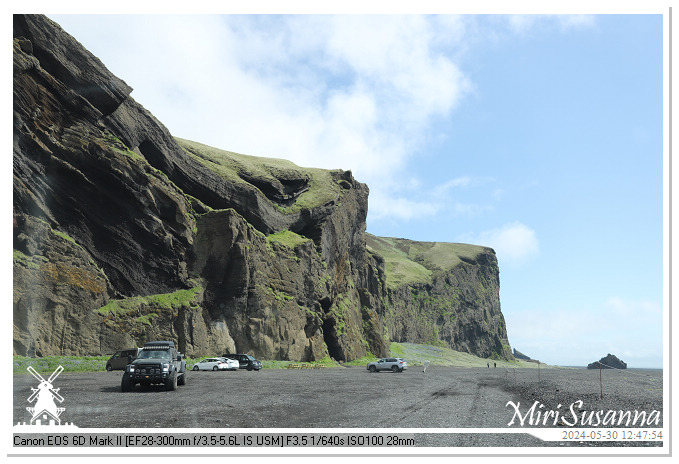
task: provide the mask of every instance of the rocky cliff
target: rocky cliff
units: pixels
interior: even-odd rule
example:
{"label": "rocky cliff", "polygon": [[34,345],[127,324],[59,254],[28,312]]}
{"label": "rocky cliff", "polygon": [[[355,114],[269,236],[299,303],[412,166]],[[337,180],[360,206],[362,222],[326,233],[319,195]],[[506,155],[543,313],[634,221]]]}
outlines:
{"label": "rocky cliff", "polygon": [[31,355],[108,353],[125,346],[137,346],[150,339],[174,339],[189,356],[227,352],[251,352],[264,359],[315,360],[328,356],[348,361],[368,354],[386,355],[390,341],[436,342],[479,355],[512,358],[499,305],[498,266],[492,249],[458,244],[425,243],[374,237],[365,233],[369,188],[354,179],[350,171],[301,168],[290,162],[230,153],[193,142],[173,138],[166,128],[130,96],[132,89],[51,20],[41,15],[14,15],[13,126],[14,354]]}

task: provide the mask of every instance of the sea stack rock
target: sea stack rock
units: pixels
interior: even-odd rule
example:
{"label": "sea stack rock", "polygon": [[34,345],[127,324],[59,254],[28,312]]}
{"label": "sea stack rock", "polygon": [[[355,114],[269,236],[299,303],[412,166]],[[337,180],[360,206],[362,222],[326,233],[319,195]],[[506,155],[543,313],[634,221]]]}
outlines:
{"label": "sea stack rock", "polygon": [[607,356],[602,358],[598,361],[591,363],[586,367],[589,369],[597,369],[601,368],[606,369],[627,369],[627,364],[615,356],[609,353]]}

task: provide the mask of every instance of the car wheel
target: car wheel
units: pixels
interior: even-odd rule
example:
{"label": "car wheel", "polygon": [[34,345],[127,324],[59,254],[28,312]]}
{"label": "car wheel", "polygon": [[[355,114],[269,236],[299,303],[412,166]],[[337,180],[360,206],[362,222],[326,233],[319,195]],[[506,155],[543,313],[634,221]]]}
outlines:
{"label": "car wheel", "polygon": [[165,384],[165,390],[168,391],[175,391],[177,388],[177,373],[175,372],[172,376],[166,379]]}
{"label": "car wheel", "polygon": [[246,369],[247,371],[251,371],[253,370],[252,366],[248,365]]}
{"label": "car wheel", "polygon": [[218,370],[218,367],[217,366],[213,366],[213,369],[211,370],[216,371]]}
{"label": "car wheel", "polygon": [[372,373],[378,372],[377,371],[377,370],[376,366],[373,365],[369,367],[369,371]]}
{"label": "car wheel", "polygon": [[177,384],[181,386],[186,385],[186,372],[184,372],[179,379],[178,378]]}
{"label": "car wheel", "polygon": [[111,371],[113,370],[112,366],[109,364],[106,365],[106,370],[110,372]]}
{"label": "car wheel", "polygon": [[129,377],[129,375],[125,374],[124,374],[122,378],[121,385],[121,391],[124,392],[128,392],[133,390],[134,388],[134,384]]}
{"label": "car wheel", "polygon": [[199,370],[199,367],[196,365],[194,365],[192,370],[197,371]]}
{"label": "car wheel", "polygon": [[397,373],[395,372],[399,372],[399,367],[397,366],[392,366],[392,372]]}

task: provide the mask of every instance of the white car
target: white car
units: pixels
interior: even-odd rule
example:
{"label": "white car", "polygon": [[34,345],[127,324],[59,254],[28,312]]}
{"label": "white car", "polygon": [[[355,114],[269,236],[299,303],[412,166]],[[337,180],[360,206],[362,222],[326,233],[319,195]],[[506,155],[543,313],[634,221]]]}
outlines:
{"label": "white car", "polygon": [[405,360],[401,358],[383,358],[375,362],[367,363],[367,370],[373,373],[378,372],[382,370],[390,370],[393,372],[402,372],[407,369],[407,364]]}
{"label": "white car", "polygon": [[231,370],[235,371],[239,369],[240,364],[238,360],[222,357],[223,358],[217,358],[219,359],[224,363],[227,365],[226,370]]}
{"label": "white car", "polygon": [[211,370],[216,371],[229,369],[227,363],[223,362],[222,358],[207,358],[197,363],[193,367],[193,371],[204,370]]}

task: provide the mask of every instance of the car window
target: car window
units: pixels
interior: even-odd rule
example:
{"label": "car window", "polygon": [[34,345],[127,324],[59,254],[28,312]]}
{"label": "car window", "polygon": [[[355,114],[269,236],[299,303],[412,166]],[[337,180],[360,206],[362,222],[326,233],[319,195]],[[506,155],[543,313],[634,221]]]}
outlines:
{"label": "car window", "polygon": [[170,359],[170,350],[143,350],[137,358],[146,359],[154,358],[165,359]]}

